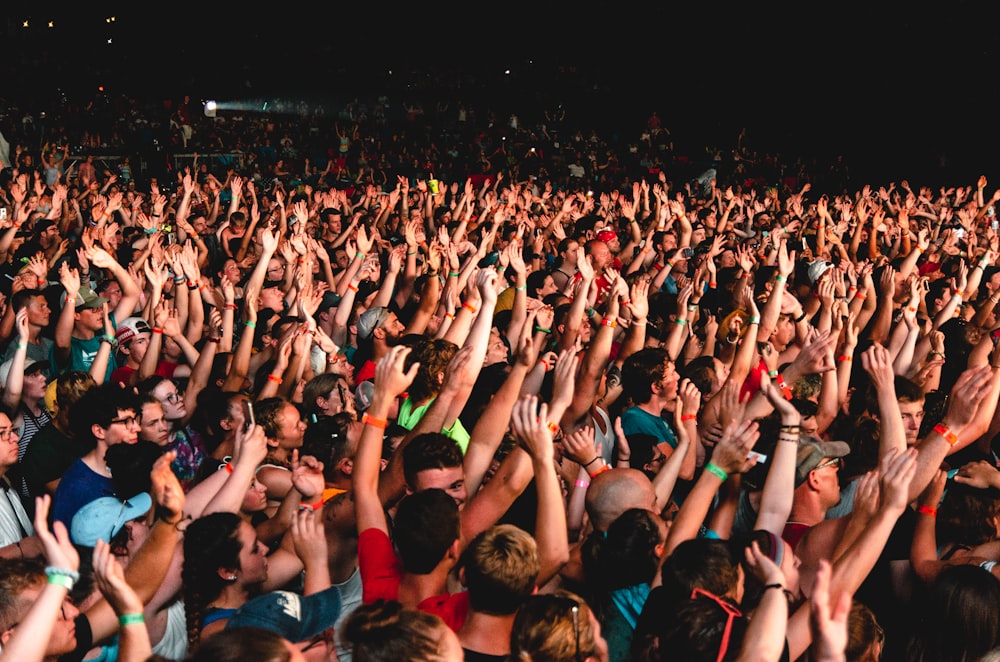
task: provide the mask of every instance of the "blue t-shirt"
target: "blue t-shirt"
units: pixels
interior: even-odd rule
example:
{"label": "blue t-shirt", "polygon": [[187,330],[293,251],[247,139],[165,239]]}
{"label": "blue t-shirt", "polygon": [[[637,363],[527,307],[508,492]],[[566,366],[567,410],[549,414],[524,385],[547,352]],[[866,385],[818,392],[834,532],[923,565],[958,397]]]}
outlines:
{"label": "blue t-shirt", "polygon": [[77,511],[85,505],[99,498],[114,495],[114,487],[110,478],[99,474],[92,470],[82,459],[77,459],[65,472],[54,494],[52,506],[53,520],[62,522],[69,530],[73,517]]}
{"label": "blue t-shirt", "polygon": [[678,443],[676,436],[669,424],[660,416],[653,415],[637,407],[632,407],[621,413],[621,420],[622,430],[626,437],[635,434],[646,434],[668,443],[672,448],[676,448]]}

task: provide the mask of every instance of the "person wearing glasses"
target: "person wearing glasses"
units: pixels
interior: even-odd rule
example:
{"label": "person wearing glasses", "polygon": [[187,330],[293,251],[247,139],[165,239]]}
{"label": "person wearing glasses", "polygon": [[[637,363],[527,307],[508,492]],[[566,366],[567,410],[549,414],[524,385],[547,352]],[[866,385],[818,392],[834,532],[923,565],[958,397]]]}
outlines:
{"label": "person wearing glasses", "polygon": [[549,594],[538,594],[527,598],[519,609],[511,631],[510,658],[523,660],[542,659],[554,662],[608,662],[607,644],[601,634],[600,625],[585,601],[576,594],[561,589]]}
{"label": "person wearing glasses", "polygon": [[91,388],[76,402],[70,413],[70,424],[76,438],[91,441],[93,448],[68,467],[58,485],[53,500],[53,518],[69,528],[74,514],[83,506],[95,499],[115,493],[105,456],[107,450],[112,446],[123,443],[133,444],[137,442],[141,426],[141,407],[135,392],[109,384]]}
{"label": "person wearing glasses", "polygon": [[804,436],[798,446],[795,474],[795,488],[790,515],[782,533],[782,538],[794,549],[798,542],[810,527],[824,520],[827,511],[838,504],[840,500],[840,491],[838,474],[843,465],[843,458],[850,453],[850,445],[841,441],[822,441],[817,438]]}

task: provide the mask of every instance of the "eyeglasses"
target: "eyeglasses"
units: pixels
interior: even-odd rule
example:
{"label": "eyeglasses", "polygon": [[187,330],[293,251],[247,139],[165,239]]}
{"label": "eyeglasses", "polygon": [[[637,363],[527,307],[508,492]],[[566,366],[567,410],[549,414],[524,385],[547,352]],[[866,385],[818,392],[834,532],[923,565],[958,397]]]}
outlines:
{"label": "eyeglasses", "polygon": [[168,402],[172,404],[176,404],[182,398],[177,390],[174,391],[164,396],[164,399]]}
{"label": "eyeglasses", "polygon": [[322,645],[331,646],[334,638],[334,628],[331,627],[324,630],[310,639],[306,645],[299,650],[304,653],[322,644]]}
{"label": "eyeglasses", "polygon": [[131,416],[112,419],[111,422],[112,424],[117,423],[122,424],[128,427],[141,425],[142,420],[141,416],[131,415]]}
{"label": "eyeglasses", "polygon": [[828,460],[817,465],[814,470],[819,470],[831,466],[836,466],[839,470],[842,466],[843,458],[832,458]]}
{"label": "eyeglasses", "polygon": [[733,623],[736,617],[743,617],[742,613],[737,607],[708,591],[696,587],[691,594],[691,599],[702,597],[708,598],[714,602],[726,612],[727,618],[717,656],[716,662],[722,662],[725,656],[729,646]]}
{"label": "eyeglasses", "polygon": [[15,428],[11,427],[4,430],[0,430],[0,441],[7,442],[12,441],[17,433]]}

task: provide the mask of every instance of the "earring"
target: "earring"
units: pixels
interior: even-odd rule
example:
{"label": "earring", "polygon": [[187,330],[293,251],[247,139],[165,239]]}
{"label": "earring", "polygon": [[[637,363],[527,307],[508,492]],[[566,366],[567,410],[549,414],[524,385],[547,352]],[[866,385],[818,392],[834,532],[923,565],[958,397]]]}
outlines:
{"label": "earring", "polygon": [[230,575],[228,578],[229,581],[235,581],[237,577],[234,575]]}

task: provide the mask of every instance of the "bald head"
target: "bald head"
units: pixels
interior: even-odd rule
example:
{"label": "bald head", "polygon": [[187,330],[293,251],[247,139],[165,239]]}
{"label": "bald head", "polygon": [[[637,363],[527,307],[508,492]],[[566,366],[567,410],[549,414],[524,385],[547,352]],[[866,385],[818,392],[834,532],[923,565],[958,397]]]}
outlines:
{"label": "bald head", "polygon": [[629,468],[616,468],[597,475],[592,481],[586,493],[585,505],[588,515],[595,530],[604,531],[625,511],[635,508],[655,511],[655,491],[649,478],[640,470]]}

